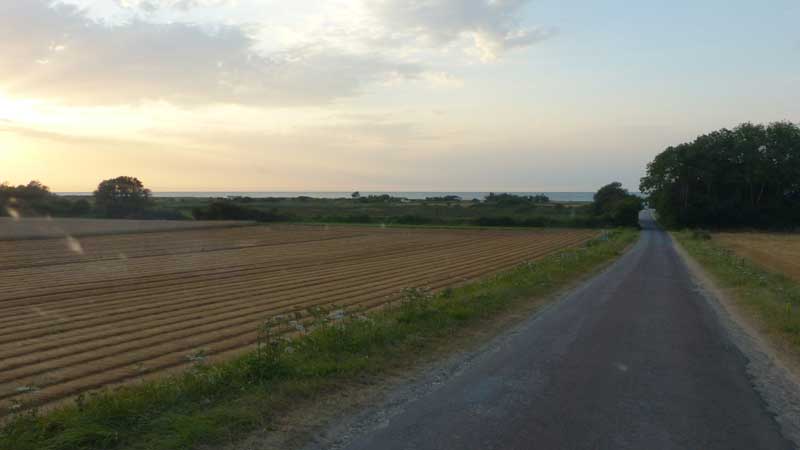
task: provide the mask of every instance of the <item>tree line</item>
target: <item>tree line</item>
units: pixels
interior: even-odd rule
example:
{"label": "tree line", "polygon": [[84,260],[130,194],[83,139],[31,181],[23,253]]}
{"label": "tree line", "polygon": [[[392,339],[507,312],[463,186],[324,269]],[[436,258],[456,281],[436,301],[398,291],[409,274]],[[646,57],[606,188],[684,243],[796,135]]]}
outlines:
{"label": "tree line", "polygon": [[26,185],[13,186],[7,183],[0,184],[0,216],[37,216],[82,217],[133,218],[147,219],[154,218],[181,218],[178,213],[158,210],[153,204],[151,191],[136,177],[122,176],[100,182],[93,194],[93,202],[83,199],[74,200],[53,194],[47,186],[38,181],[32,181]]}
{"label": "tree line", "polygon": [[655,208],[662,223],[675,227],[718,227],[796,228],[800,220],[800,126],[789,122],[775,122],[768,125],[745,123],[731,129],[723,129],[700,136],[693,141],[666,148],[648,165],[646,175],[641,181],[640,190],[647,195],[651,206]]}
{"label": "tree line", "polygon": [[[179,208],[155,204],[151,193],[138,178],[124,176],[101,181],[91,199],[62,197],[52,193],[48,187],[35,180],[26,185],[12,186],[6,183],[0,184],[0,214],[25,217],[47,216],[62,217],[95,217],[141,219],[187,219],[191,217],[198,220],[247,220],[265,222],[300,220],[305,219],[273,208],[265,209],[255,204],[255,200],[248,197],[235,197],[227,199],[216,199],[192,208],[190,215]],[[638,214],[642,207],[641,199],[622,188],[620,183],[615,182],[601,188],[595,196],[593,204],[566,208],[560,204],[544,207],[551,201],[544,195],[489,194],[483,201],[471,202],[466,207],[479,210],[480,214],[461,219],[464,223],[482,226],[520,226],[531,227],[554,226],[600,227],[609,226],[638,226]],[[454,218],[439,217],[440,206],[429,207],[427,199],[415,205],[409,205],[409,209],[386,211],[375,205],[409,202],[404,199],[384,195],[364,197],[353,195],[352,200],[355,204],[368,203],[361,210],[346,209],[349,215],[342,217],[327,217],[333,221],[397,223],[418,225],[444,223]],[[300,196],[294,200],[308,202],[315,199]],[[458,197],[440,197],[449,201]],[[309,210],[315,211],[313,203]]]}

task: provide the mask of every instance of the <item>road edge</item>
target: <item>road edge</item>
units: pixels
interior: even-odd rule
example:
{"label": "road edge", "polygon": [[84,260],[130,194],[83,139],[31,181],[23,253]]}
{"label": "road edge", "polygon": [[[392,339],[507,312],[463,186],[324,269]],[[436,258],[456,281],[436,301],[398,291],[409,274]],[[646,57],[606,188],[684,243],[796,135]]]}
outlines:
{"label": "road edge", "polygon": [[509,340],[527,328],[533,326],[547,313],[575,293],[583,289],[594,279],[608,272],[636,246],[641,242],[641,233],[637,238],[621,250],[618,256],[586,273],[549,295],[538,299],[530,299],[538,305],[508,312],[513,318],[509,320],[500,319],[500,326],[487,333],[481,339],[467,339],[467,346],[460,350],[443,352],[440,358],[429,359],[412,367],[400,377],[373,392],[370,404],[362,404],[353,411],[329,421],[326,425],[318,428],[308,441],[292,450],[340,450],[350,444],[353,439],[388,424],[390,419],[403,412],[406,405],[434,392],[443,386],[449,380],[458,376],[483,357],[497,351]]}
{"label": "road edge", "polygon": [[488,319],[477,328],[454,335],[454,345],[444,345],[397,370],[387,373],[382,383],[368,380],[330,392],[322,400],[300,408],[284,418],[284,423],[299,421],[305,422],[299,428],[295,422],[291,427],[254,431],[245,441],[219,446],[202,447],[208,450],[264,450],[268,449],[293,450],[334,450],[343,448],[353,439],[384,423],[412,401],[437,389],[453,377],[464,371],[482,356],[495,350],[507,340],[595,278],[609,270],[641,241],[641,232],[620,251],[618,255],[581,275],[547,295],[522,300],[517,305],[495,317]]}
{"label": "road edge", "polygon": [[672,234],[667,233],[676,251],[686,265],[699,294],[709,303],[731,341],[747,359],[747,374],[753,386],[764,402],[766,408],[774,417],[785,437],[800,449],[800,365],[774,345],[763,334],[759,332],[752,319],[743,313],[731,297],[705,269],[702,265],[693,258]]}

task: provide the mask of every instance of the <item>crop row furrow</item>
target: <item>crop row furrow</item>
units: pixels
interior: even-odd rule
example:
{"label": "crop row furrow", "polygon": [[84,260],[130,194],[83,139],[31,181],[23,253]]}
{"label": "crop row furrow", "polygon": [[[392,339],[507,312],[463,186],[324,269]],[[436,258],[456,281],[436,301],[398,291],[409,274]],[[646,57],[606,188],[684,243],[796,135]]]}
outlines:
{"label": "crop row furrow", "polygon": [[[246,329],[248,325],[242,325],[238,328],[226,328],[228,334],[213,333],[207,337],[207,340],[199,339],[194,339],[179,349],[169,353],[174,357],[167,359],[164,367],[159,366],[159,370],[176,364],[182,364],[185,360],[185,354],[181,353],[199,346],[209,345],[220,341],[225,342],[233,340],[239,340],[235,345],[227,346],[223,349],[231,349],[237,346],[246,345],[253,342],[254,326],[257,326],[258,322],[249,322],[250,330]],[[473,277],[486,272],[488,268],[490,271],[492,266],[487,266],[479,263],[480,268],[474,269],[463,274],[446,278],[439,283],[431,282],[430,285],[437,287],[461,280],[465,277]],[[134,360],[128,361],[118,367],[106,368],[100,370],[103,374],[107,375],[116,371],[129,372],[131,370],[124,368],[137,363],[139,358],[135,358]],[[351,297],[351,301],[365,300],[369,298],[375,298],[375,291],[358,297]],[[396,285],[391,289],[387,288],[378,292],[392,291],[392,289],[396,290]],[[60,382],[60,384],[68,384],[71,379],[66,382]],[[153,363],[148,362],[148,367],[152,367]],[[242,341],[241,337],[250,335]],[[96,372],[84,376],[91,376],[98,372]],[[381,298],[380,301],[386,301],[386,298]],[[164,351],[161,348],[156,354]],[[112,381],[107,379],[103,384]],[[179,356],[177,360],[174,356]],[[163,358],[160,357],[153,361]],[[215,345],[214,348],[220,348]]]}
{"label": "crop row furrow", "polygon": [[[150,289],[162,283],[186,284],[191,282],[192,278],[199,276],[215,277],[224,278],[279,269],[281,270],[296,267],[305,267],[324,264],[318,256],[314,258],[314,249],[310,248],[303,258],[290,258],[283,254],[271,254],[259,264],[251,264],[244,268],[238,269],[225,266],[220,270],[207,271],[203,270],[185,271],[160,275],[152,275],[144,277],[123,280],[111,279],[90,287],[79,289],[75,288],[71,290],[37,293],[37,291],[28,292],[23,296],[1,299],[0,303],[10,308],[17,304],[29,306],[31,298],[35,298],[37,302],[49,302],[62,299],[58,295],[78,294],[82,296],[90,294],[94,290],[98,290],[104,293]],[[414,252],[407,247],[395,248],[387,247],[374,249],[369,248],[360,252],[352,251],[347,254],[341,254],[335,255],[337,261],[358,259],[362,254],[364,258],[378,257],[384,254],[397,254]],[[158,268],[170,262],[160,260],[156,257],[148,261],[150,266]],[[457,243],[442,243],[430,246],[430,248],[444,248]],[[411,248],[419,252],[426,251],[418,246],[417,242]],[[233,254],[229,260],[233,261],[237,260],[237,254]],[[460,245],[471,241],[463,240],[456,244]]]}
{"label": "crop row furrow", "polygon": [[[276,274],[277,282],[273,283],[271,279],[265,279],[256,284],[249,281],[237,284],[235,291],[244,302],[249,301],[248,296],[252,297],[284,291],[298,295],[302,293],[291,291],[299,286],[308,289],[317,289],[320,283],[345,279],[356,282],[360,279],[370,279],[388,271],[401,271],[408,267],[419,266],[428,260],[438,265],[442,257],[440,254],[432,253],[420,259],[412,258],[393,260],[367,266],[370,272],[363,274],[365,266],[356,264],[351,266],[352,274],[345,270],[338,271],[320,267],[319,274],[328,276],[316,281],[312,278],[313,272],[302,271],[292,276],[289,272]],[[148,299],[146,306],[135,295],[128,299],[138,302],[128,310],[114,311],[106,311],[99,307],[95,307],[93,313],[83,321],[73,318],[64,321],[73,329],[84,329],[96,324],[118,327],[116,320],[112,320],[116,315],[134,313],[139,315],[125,318],[134,321],[136,326],[141,326],[136,319],[147,317],[151,323],[159,317],[176,311],[181,312],[188,306],[193,311],[198,311],[201,306],[212,305],[220,292],[235,292],[230,290],[223,290],[221,285],[211,285],[204,288],[207,296],[203,296],[197,291],[184,290],[177,296],[173,296],[168,300],[161,298]],[[47,328],[38,323],[27,322],[2,333],[6,338],[5,343],[38,336],[24,333],[25,330],[32,330],[40,336],[50,334]],[[473,253],[482,249],[468,248],[457,252],[443,254],[447,259]],[[65,331],[60,323],[54,323],[52,327],[61,332]],[[203,303],[203,299],[212,299],[207,303]],[[106,301],[94,303],[105,305]],[[165,307],[170,304],[174,305],[170,308]],[[65,338],[60,334],[59,339]]]}
{"label": "crop row furrow", "polygon": [[[249,310],[233,315],[233,322],[223,322],[224,318],[215,316],[217,328],[213,328],[210,323],[204,323],[176,335],[173,329],[172,334],[160,332],[150,334],[155,339],[177,339],[195,334],[203,330],[223,328],[234,326],[255,316],[262,315],[268,315],[269,310]],[[125,340],[121,347],[114,347],[109,344],[100,349],[82,349],[83,352],[91,352],[93,357],[99,357],[97,351],[101,350],[111,354],[135,350],[131,345],[132,339],[141,339],[141,335]],[[376,282],[348,290],[338,291],[336,295],[359,295],[363,292],[365,296],[378,291],[383,282]],[[414,279],[418,275],[413,274],[394,279],[395,283],[401,285],[408,280]],[[492,259],[484,258],[490,264],[498,264],[501,256]],[[15,360],[11,359],[6,362],[16,367],[22,366],[21,361],[14,365]],[[153,342],[145,342],[135,344],[144,347],[149,346]],[[485,260],[478,260],[464,265],[471,265]],[[319,296],[321,300],[326,301],[326,296]],[[28,365],[25,370],[32,370],[32,366]],[[23,357],[24,362],[30,363],[31,361]],[[512,254],[512,258],[517,259],[517,254]],[[286,301],[290,304],[293,300],[291,298]],[[303,297],[311,301],[311,297]],[[50,358],[57,356],[50,354]],[[5,377],[0,376],[0,381]],[[272,305],[271,309],[278,305]],[[79,362],[86,362],[84,359]]]}

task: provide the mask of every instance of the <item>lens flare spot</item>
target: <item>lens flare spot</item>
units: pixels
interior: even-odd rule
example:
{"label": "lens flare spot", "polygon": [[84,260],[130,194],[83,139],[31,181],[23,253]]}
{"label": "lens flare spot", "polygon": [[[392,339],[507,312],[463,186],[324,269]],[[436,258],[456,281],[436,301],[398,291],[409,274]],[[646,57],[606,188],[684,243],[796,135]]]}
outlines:
{"label": "lens flare spot", "polygon": [[19,221],[20,220],[20,216],[19,212],[15,209],[10,207],[6,207],[5,209],[7,214],[15,221]]}
{"label": "lens flare spot", "polygon": [[68,249],[74,253],[81,255],[85,253],[83,248],[80,242],[75,238],[71,236],[67,236],[66,241]]}

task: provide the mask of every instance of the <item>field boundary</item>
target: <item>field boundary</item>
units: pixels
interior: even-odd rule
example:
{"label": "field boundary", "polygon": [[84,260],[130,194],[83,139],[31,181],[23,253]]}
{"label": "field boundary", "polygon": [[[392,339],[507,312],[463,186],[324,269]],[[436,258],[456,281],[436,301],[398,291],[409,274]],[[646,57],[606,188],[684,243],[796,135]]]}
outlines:
{"label": "field boundary", "polygon": [[[800,386],[800,343],[794,323],[798,322],[800,284],[787,276],[769,269],[724,247],[712,240],[698,239],[686,231],[669,233],[676,249],[690,268],[700,286],[710,292],[734,322],[758,342],[771,357],[791,374]],[[768,304],[778,301],[783,304]],[[759,303],[756,299],[767,299]]]}
{"label": "field boundary", "polygon": [[742,304],[743,300],[725,279],[715,276],[704,267],[671,235],[677,252],[686,264],[696,285],[717,316],[723,328],[731,341],[747,360],[747,373],[751,383],[758,392],[767,408],[780,426],[783,434],[796,443],[800,442],[800,380],[800,367],[795,348],[787,347],[784,342],[767,333],[773,325],[754,315]]}
{"label": "field boundary", "polygon": [[[209,223],[209,224],[195,226],[174,228],[137,230],[135,229],[128,230],[87,232],[70,233],[65,231],[62,235],[38,236],[24,236],[18,237],[4,236],[0,233],[0,242],[29,241],[58,240],[68,237],[81,238],[128,235],[135,234],[147,234],[172,232],[195,231],[235,228],[257,226],[265,224],[253,221],[237,221],[238,223],[234,223],[234,221],[219,221],[220,224]],[[184,222],[191,223],[197,221],[188,220],[174,220],[174,222]],[[96,219],[111,221],[128,219]],[[84,220],[82,219],[64,218],[68,220]],[[214,222],[212,221],[202,221],[205,222]]]}
{"label": "field boundary", "polygon": [[322,221],[318,222],[310,221],[278,221],[274,222],[262,222],[265,224],[306,226],[355,227],[395,229],[433,229],[456,230],[510,231],[550,231],[584,229],[596,229],[600,230],[604,227],[574,226],[565,226],[561,225],[545,226],[497,226],[466,224],[416,224],[364,222],[342,222]]}

